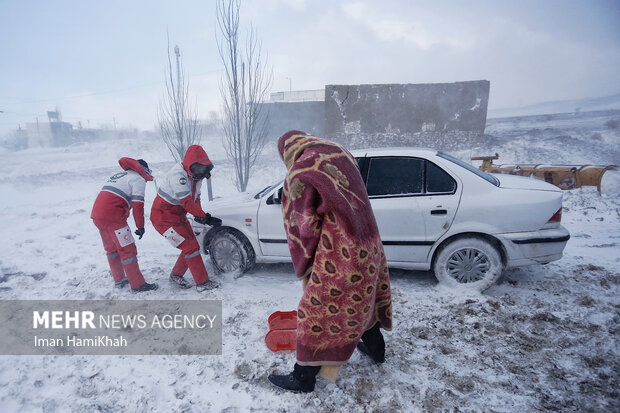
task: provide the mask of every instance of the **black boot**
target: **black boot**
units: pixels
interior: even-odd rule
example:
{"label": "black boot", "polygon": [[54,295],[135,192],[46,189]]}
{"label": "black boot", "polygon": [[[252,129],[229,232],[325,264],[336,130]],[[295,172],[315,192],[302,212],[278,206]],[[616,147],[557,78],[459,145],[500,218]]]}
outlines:
{"label": "black boot", "polygon": [[134,293],[143,292],[154,290],[156,290],[158,289],[158,285],[159,284],[155,283],[150,284],[146,282],[144,284],[139,287],[135,288],[131,288]]}
{"label": "black boot", "polygon": [[362,341],[357,344],[358,350],[367,355],[376,363],[383,363],[385,360],[385,344],[383,336],[379,328],[380,324],[377,322],[374,326],[362,335]]}
{"label": "black boot", "polygon": [[186,289],[191,287],[191,286],[183,276],[176,275],[172,271],[169,277],[170,281],[179,287],[182,288]]}
{"label": "black boot", "polygon": [[287,375],[269,375],[268,378],[270,382],[276,386],[289,391],[309,393],[313,391],[316,383],[316,376],[319,372],[321,368],[320,366],[301,366],[296,363],[293,372]]}

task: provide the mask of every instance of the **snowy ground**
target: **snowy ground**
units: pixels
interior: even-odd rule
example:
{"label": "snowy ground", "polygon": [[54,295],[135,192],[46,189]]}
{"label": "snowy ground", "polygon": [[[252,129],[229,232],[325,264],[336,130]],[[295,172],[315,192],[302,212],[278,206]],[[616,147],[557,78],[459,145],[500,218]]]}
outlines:
{"label": "snowy ground", "polygon": [[[208,294],[173,289],[166,280],[177,253],[148,223],[146,236],[138,242],[140,265],[148,281],[160,282],[160,290],[139,296],[113,289],[99,235],[88,216],[103,179],[112,174],[120,156],[143,157],[150,162],[157,177],[171,165],[166,148],[159,141],[121,141],[62,148],[34,149],[18,152],[0,152],[0,224],[3,236],[0,264],[0,299],[223,299],[224,323],[223,356],[0,356],[0,410],[5,411],[306,411],[537,411],[619,411],[620,333],[620,172],[607,173],[601,197],[593,187],[565,192],[563,223],[572,234],[563,259],[550,264],[506,271],[502,283],[489,289],[484,295],[456,296],[438,287],[432,273],[395,270],[391,271],[395,330],[385,334],[388,348],[386,364],[377,367],[356,352],[333,385],[320,380],[314,393],[301,396],[272,389],[266,378],[271,371],[288,372],[294,363],[294,353],[271,353],[264,344],[268,316],[272,311],[294,309],[302,291],[290,265],[261,265],[241,278],[232,274],[212,275],[223,287]],[[571,117],[545,117],[490,120],[484,140],[478,146],[455,154],[463,158],[500,152],[500,163],[620,163],[620,131],[617,127],[620,111],[602,114]],[[215,165],[213,183],[216,196],[235,194],[230,177],[231,167],[217,141],[204,143]],[[284,174],[284,168],[271,145],[265,152],[251,185],[261,189]],[[153,184],[147,185],[147,206],[156,195]]]}

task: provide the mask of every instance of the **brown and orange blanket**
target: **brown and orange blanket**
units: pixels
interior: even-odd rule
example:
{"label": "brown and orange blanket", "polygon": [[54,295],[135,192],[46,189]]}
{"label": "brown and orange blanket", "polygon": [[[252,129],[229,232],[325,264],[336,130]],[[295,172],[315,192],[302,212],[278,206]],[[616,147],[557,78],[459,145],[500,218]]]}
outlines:
{"label": "brown and orange blanket", "polygon": [[282,197],[284,222],[290,249],[297,277],[307,282],[298,309],[298,318],[296,347],[298,363],[302,365],[340,365],[349,359],[364,332],[379,321],[382,328],[390,330],[392,326],[392,309],[388,267],[377,226],[363,181],[355,160],[349,152],[338,144],[297,131],[289,131],[278,140],[278,148],[288,170]]}

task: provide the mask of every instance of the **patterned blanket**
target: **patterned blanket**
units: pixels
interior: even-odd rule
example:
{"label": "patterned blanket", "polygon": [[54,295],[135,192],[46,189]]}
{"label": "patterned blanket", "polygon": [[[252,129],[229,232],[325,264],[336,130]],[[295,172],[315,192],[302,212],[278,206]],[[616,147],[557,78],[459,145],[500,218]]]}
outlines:
{"label": "patterned blanket", "polygon": [[379,321],[382,328],[390,330],[392,326],[391,299],[388,267],[377,226],[363,181],[355,160],[349,152],[339,145],[298,131],[289,131],[278,140],[278,148],[288,170],[282,197],[284,222],[290,249],[297,277],[307,282],[298,310],[297,341],[296,346],[298,363],[302,365],[339,365],[348,360],[364,332]]}

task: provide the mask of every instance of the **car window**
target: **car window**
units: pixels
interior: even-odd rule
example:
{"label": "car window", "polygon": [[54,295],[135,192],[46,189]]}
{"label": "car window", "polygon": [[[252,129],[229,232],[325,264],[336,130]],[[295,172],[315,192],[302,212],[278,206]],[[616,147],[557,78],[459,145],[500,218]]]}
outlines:
{"label": "car window", "polygon": [[438,153],[437,156],[438,156],[452,162],[473,173],[484,179],[495,186],[499,186],[500,184],[499,180],[495,177],[485,172],[480,170],[469,164],[459,159],[444,153]]}
{"label": "car window", "polygon": [[439,167],[431,162],[427,161],[426,166],[426,193],[453,193],[456,189],[456,182],[449,174]]}
{"label": "car window", "polygon": [[365,184],[367,179],[368,168],[369,158],[363,157],[359,157],[355,158],[358,165],[359,170],[363,180]]}
{"label": "car window", "polygon": [[419,194],[423,192],[424,173],[424,160],[416,158],[385,157],[387,158],[372,158],[370,161],[367,182],[367,191],[369,196],[415,194]]}

